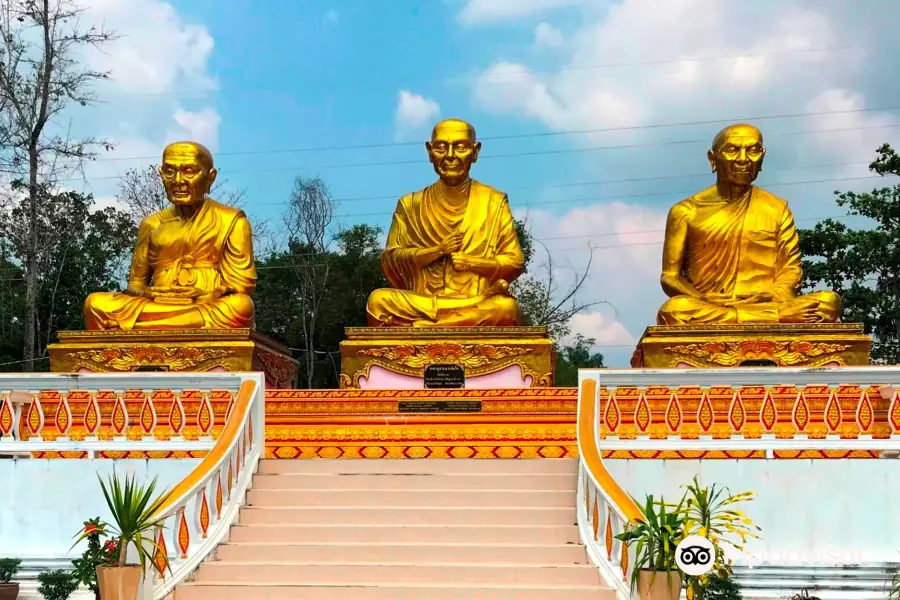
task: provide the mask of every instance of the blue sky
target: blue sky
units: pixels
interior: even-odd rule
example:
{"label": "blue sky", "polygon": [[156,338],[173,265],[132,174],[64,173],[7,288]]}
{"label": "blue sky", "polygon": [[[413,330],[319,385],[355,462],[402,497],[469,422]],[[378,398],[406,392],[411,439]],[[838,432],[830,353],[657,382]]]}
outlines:
{"label": "blue sky", "polygon": [[664,298],[658,284],[661,229],[669,205],[713,182],[704,156],[710,139],[726,122],[759,116],[769,153],[759,183],[789,200],[801,226],[811,226],[816,218],[841,214],[831,199],[831,190],[872,188],[866,166],[880,143],[896,139],[898,83],[883,75],[898,70],[892,34],[900,20],[900,4],[858,4],[841,0],[723,3],[716,0],[683,0],[662,4],[655,0],[312,0],[274,3],[246,0],[93,0],[90,13],[124,35],[106,54],[91,54],[92,65],[112,70],[113,81],[97,90],[107,104],[86,110],[79,125],[117,141],[118,149],[88,169],[88,186],[102,201],[114,202],[116,176],[125,168],[152,164],[166,142],[188,136],[212,147],[223,179],[247,191],[247,208],[254,222],[270,221],[275,229],[295,175],[321,175],[339,202],[339,225],[367,222],[387,227],[396,197],[434,181],[422,144],[435,120],[455,115],[472,121],[485,145],[473,176],[508,193],[516,214],[528,218],[534,235],[546,243],[560,290],[566,288],[594,252],[582,302],[607,301],[575,319],[574,329],[595,337],[610,366],[626,366],[635,342]]}

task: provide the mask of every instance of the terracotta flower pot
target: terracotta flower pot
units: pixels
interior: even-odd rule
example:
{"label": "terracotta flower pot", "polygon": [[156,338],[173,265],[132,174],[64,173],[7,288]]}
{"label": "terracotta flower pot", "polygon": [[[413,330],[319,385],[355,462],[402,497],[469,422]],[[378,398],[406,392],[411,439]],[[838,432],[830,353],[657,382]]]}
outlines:
{"label": "terracotta flower pot", "polygon": [[638,587],[641,600],[679,600],[682,586],[682,580],[681,575],[678,571],[664,572],[655,572],[648,570],[641,570],[639,574]]}
{"label": "terracotta flower pot", "polygon": [[98,586],[101,600],[138,600],[143,579],[143,571],[139,565],[131,565],[123,567],[101,566],[96,567]]}
{"label": "terracotta flower pot", "polygon": [[19,592],[19,583],[0,583],[0,600],[16,600]]}

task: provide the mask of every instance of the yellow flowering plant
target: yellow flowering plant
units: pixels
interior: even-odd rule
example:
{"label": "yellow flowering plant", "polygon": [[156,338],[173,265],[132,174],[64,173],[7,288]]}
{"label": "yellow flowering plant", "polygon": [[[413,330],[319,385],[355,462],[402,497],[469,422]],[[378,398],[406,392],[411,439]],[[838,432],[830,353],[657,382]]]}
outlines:
{"label": "yellow flowering plant", "polygon": [[[701,487],[696,475],[692,482],[682,486],[685,490],[684,503],[686,516],[684,526],[685,536],[696,535],[708,538],[715,547],[714,569],[710,572],[724,579],[732,575],[732,561],[726,555],[724,545],[738,551],[743,551],[749,539],[758,539],[760,530],[743,511],[735,509],[735,505],[754,500],[756,492],[745,492],[733,494],[726,488],[713,484],[708,487]],[[688,599],[699,600],[703,595],[703,589],[708,580],[708,575],[697,577],[685,577]]]}

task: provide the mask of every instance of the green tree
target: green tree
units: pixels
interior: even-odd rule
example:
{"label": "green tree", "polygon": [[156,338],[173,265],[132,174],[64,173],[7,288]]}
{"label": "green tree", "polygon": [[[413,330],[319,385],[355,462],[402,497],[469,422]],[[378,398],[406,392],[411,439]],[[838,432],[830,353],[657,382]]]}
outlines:
{"label": "green tree", "polygon": [[578,383],[578,370],[582,368],[604,368],[603,354],[593,352],[593,347],[597,344],[595,339],[586,337],[581,334],[576,334],[574,340],[558,349],[555,364],[554,385],[558,387],[576,387]]}
{"label": "green tree", "polygon": [[[38,304],[35,316],[35,333],[38,343],[37,358],[46,358],[46,345],[55,341],[58,330],[83,329],[83,302],[92,291],[120,289],[125,278],[136,231],[128,215],[114,208],[95,210],[93,196],[71,192],[58,192],[41,185],[37,194],[41,209],[39,224],[45,243],[40,246],[35,257]],[[0,216],[0,312],[0,330],[19,340],[25,335],[24,324],[27,310],[21,299],[24,293],[23,268],[29,245],[29,207],[27,202],[18,202]],[[27,357],[11,351],[5,339],[0,346],[0,362],[5,363]],[[48,365],[43,361],[34,367],[45,370]],[[20,370],[20,366],[11,365],[0,369]],[[19,190],[21,184],[14,184],[13,195]]]}
{"label": "green tree", "polygon": [[[377,227],[363,224],[354,226],[335,235],[336,249],[315,248],[293,243],[285,250],[275,252],[258,260],[259,277],[255,299],[257,310],[257,327],[259,331],[294,349],[297,354],[307,360],[301,360],[301,381],[314,388],[333,388],[339,385],[340,360],[339,343],[345,339],[344,328],[366,326],[365,304],[371,291],[388,285],[381,271],[379,259],[381,248],[379,241],[382,230]],[[328,300],[318,305],[317,325],[310,338],[300,319],[294,317],[303,309],[302,290],[291,275],[298,256],[316,263],[316,268],[329,275],[322,283],[321,296]]]}
{"label": "green tree", "polygon": [[[882,187],[867,193],[835,192],[837,205],[848,208],[848,215],[868,217],[875,225],[868,229],[854,229],[834,219],[826,219],[817,223],[813,229],[799,231],[804,271],[804,290],[826,287],[840,294],[844,300],[843,322],[863,322],[866,332],[873,336],[872,361],[877,364],[900,364],[900,184],[889,187]],[[890,145],[886,144],[877,149],[878,156],[870,165],[870,170],[882,176],[900,176],[900,158]]]}

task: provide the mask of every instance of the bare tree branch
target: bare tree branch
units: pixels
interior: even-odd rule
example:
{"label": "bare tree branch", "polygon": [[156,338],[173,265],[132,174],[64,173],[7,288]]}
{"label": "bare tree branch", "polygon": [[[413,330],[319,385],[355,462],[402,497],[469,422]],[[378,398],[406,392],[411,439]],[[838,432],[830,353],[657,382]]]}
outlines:
{"label": "bare tree branch", "polygon": [[108,73],[92,70],[80,64],[81,49],[99,47],[116,38],[115,33],[93,26],[83,28],[79,20],[85,9],[72,0],[0,0],[0,172],[11,179],[26,182],[28,213],[24,263],[26,284],[25,297],[26,317],[23,355],[26,369],[32,371],[35,354],[38,287],[38,250],[42,241],[40,200],[47,197],[46,186],[56,183],[62,174],[81,171],[84,161],[93,159],[100,149],[111,149],[111,143],[97,138],[73,138],[53,120],[73,104],[85,106],[97,100],[90,86],[97,81],[107,79]]}
{"label": "bare tree branch", "polygon": [[315,337],[320,306],[327,294],[327,284],[331,266],[327,259],[328,231],[332,222],[335,204],[325,183],[320,177],[306,178],[298,176],[295,180],[284,222],[287,234],[290,260],[297,278],[300,304],[299,316],[304,339],[303,348],[308,388],[313,386],[315,362]]}

